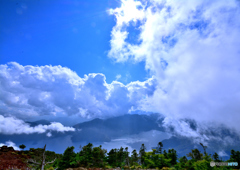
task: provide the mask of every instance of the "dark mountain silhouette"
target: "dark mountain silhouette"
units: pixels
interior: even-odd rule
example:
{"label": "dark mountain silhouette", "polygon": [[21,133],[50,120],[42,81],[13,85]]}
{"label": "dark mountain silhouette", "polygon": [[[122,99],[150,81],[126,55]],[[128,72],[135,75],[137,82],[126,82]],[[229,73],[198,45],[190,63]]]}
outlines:
{"label": "dark mountain silhouette", "polygon": [[81,129],[81,131],[76,131],[71,139],[75,142],[82,140],[87,141],[96,140],[94,141],[103,142],[107,142],[114,138],[120,137],[123,136],[135,134],[139,134],[139,133],[152,130],[156,130],[163,131],[163,127],[159,126],[159,122],[163,121],[161,120],[157,120],[157,118],[155,114],[150,115],[126,114],[126,115],[110,118],[105,120],[97,118],[93,120],[86,122],[80,123],[73,126],[73,127],[77,129]]}
{"label": "dark mountain silhouette", "polygon": [[47,120],[41,119],[43,120],[40,120],[32,122],[25,122],[27,123],[32,127],[42,124],[40,125],[50,125],[51,123]]}
{"label": "dark mountain silhouette", "polygon": [[110,118],[105,120],[97,118],[90,121],[77,124],[72,127],[80,129],[90,128],[107,129],[109,129],[120,132],[123,131],[125,135],[126,134],[135,134],[143,131],[147,131],[155,129],[158,130],[163,130],[163,128],[161,127],[159,127],[158,122],[161,122],[161,120],[157,120],[155,115],[143,115],[133,114],[135,115],[126,114],[126,115]]}

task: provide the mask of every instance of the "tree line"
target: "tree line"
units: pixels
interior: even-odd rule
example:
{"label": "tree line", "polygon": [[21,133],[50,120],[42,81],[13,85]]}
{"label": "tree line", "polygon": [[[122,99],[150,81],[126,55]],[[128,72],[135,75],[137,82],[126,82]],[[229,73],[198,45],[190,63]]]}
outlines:
{"label": "tree line", "polygon": [[[80,147],[80,151],[76,153],[74,151],[74,146],[69,147],[65,150],[63,154],[57,154],[54,152],[49,151],[45,151],[45,147],[36,149],[32,148],[24,151],[24,154],[29,155],[33,158],[29,161],[31,168],[36,169],[46,169],[51,170],[55,169],[62,170],[69,168],[75,168],[79,167],[90,168],[114,168],[119,167],[122,169],[164,169],[180,170],[182,169],[191,170],[222,169],[222,170],[229,169],[239,169],[240,167],[239,165],[234,167],[228,166],[217,166],[211,167],[209,162],[224,162],[216,152],[212,155],[206,152],[207,147],[200,143],[202,147],[204,152],[202,153],[197,149],[193,149],[185,156],[178,158],[177,151],[174,149],[163,150],[163,146],[162,142],[159,142],[157,147],[151,151],[147,152],[146,148],[144,144],[141,145],[139,152],[134,149],[130,154],[128,147],[123,148],[123,147],[112,149],[107,153],[107,150],[102,148],[102,146],[94,147],[92,143],[87,144],[86,146]],[[240,151],[231,150],[230,159],[225,162],[236,162],[240,164]],[[20,145],[21,150],[25,148],[25,145]]]}
{"label": "tree line", "polygon": [[[95,147],[90,143],[80,149],[81,150],[77,153],[74,152],[74,147],[68,147],[65,151],[61,157],[60,157],[54,162],[53,167],[57,167],[59,170],[63,170],[67,168],[83,167],[90,168],[114,168],[119,167],[122,169],[183,169],[187,169],[191,170],[200,169],[206,170],[207,169],[233,169],[240,168],[240,166],[235,167],[225,166],[217,166],[211,167],[209,162],[224,162],[216,152],[212,155],[207,153],[205,148],[208,148],[201,143],[199,144],[203,147],[204,153],[202,153],[197,149],[193,149],[185,156],[178,158],[177,151],[173,149],[163,150],[163,146],[162,142],[159,142],[157,147],[148,153],[144,144],[141,145],[139,152],[134,150],[130,153],[127,146],[126,148],[121,147],[118,149],[111,149],[109,152],[101,146]],[[230,159],[226,162],[237,162],[240,164],[240,151],[231,150]]]}

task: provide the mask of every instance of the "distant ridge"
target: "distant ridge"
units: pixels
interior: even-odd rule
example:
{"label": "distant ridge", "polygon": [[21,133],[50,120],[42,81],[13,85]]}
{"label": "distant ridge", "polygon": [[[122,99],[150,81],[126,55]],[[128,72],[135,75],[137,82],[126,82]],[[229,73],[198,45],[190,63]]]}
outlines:
{"label": "distant ridge", "polygon": [[81,140],[88,141],[92,141],[105,142],[109,141],[114,138],[120,137],[126,135],[139,134],[139,133],[148,131],[152,130],[156,130],[163,131],[163,127],[159,126],[159,122],[163,121],[161,120],[157,120],[155,114],[149,115],[127,114],[124,115],[110,118],[105,120],[97,118],[90,121],[77,124],[73,126],[73,127],[77,129],[81,129],[81,131],[76,131],[73,136],[72,139],[75,143]]}
{"label": "distant ridge", "polygon": [[50,125],[51,124],[48,120],[42,119],[40,120],[39,120],[32,122],[25,122],[27,123],[32,127],[42,124],[40,125]]}

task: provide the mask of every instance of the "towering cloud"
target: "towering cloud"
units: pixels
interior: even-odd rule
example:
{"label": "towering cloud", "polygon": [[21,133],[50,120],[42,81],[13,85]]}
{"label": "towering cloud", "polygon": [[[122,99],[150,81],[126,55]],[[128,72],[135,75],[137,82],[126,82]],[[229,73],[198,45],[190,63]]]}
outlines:
{"label": "towering cloud", "polygon": [[[147,69],[156,77],[157,84],[157,88],[154,92],[153,96],[143,100],[141,105],[143,110],[159,112],[171,118],[191,118],[200,121],[212,121],[225,124],[232,127],[239,129],[240,114],[240,69],[239,65],[240,61],[240,22],[240,2],[235,0],[228,1],[218,0],[209,1],[201,0],[176,1],[160,0],[142,1],[126,0],[122,0],[119,8],[109,10],[108,12],[116,17],[116,24],[112,30],[111,37],[111,48],[108,54],[109,57],[114,59],[118,62],[124,62],[132,60],[139,61],[145,61]],[[133,27],[138,35],[134,43],[127,38],[132,34]]]}
{"label": "towering cloud", "polygon": [[22,119],[44,115],[57,115],[60,113],[65,116],[74,115],[87,118],[116,116],[117,115],[125,114],[134,109],[138,109],[140,100],[152,95],[156,85],[155,79],[152,78],[143,82],[136,82],[125,85],[119,82],[115,81],[108,85],[105,80],[105,75],[99,73],[86,75],[84,78],[80,78],[75,72],[67,68],[59,66],[23,66],[17,63],[13,62],[4,65],[0,65],[0,87],[1,91],[0,96],[0,115],[3,115],[2,119],[13,116]]}

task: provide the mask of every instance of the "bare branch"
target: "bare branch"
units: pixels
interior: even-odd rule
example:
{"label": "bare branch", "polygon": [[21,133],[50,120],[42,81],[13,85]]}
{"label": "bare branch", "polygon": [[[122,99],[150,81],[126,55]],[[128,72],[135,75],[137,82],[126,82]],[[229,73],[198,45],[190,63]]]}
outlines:
{"label": "bare branch", "polygon": [[40,165],[41,164],[35,161],[37,160],[29,159],[28,162],[31,163],[32,163]]}
{"label": "bare branch", "polygon": [[45,162],[45,156],[46,144],[45,145],[43,151],[42,161],[41,166],[41,170],[44,170]]}
{"label": "bare branch", "polygon": [[55,158],[54,160],[50,162],[46,162],[45,165],[48,164],[55,163],[53,162],[57,159]]}

